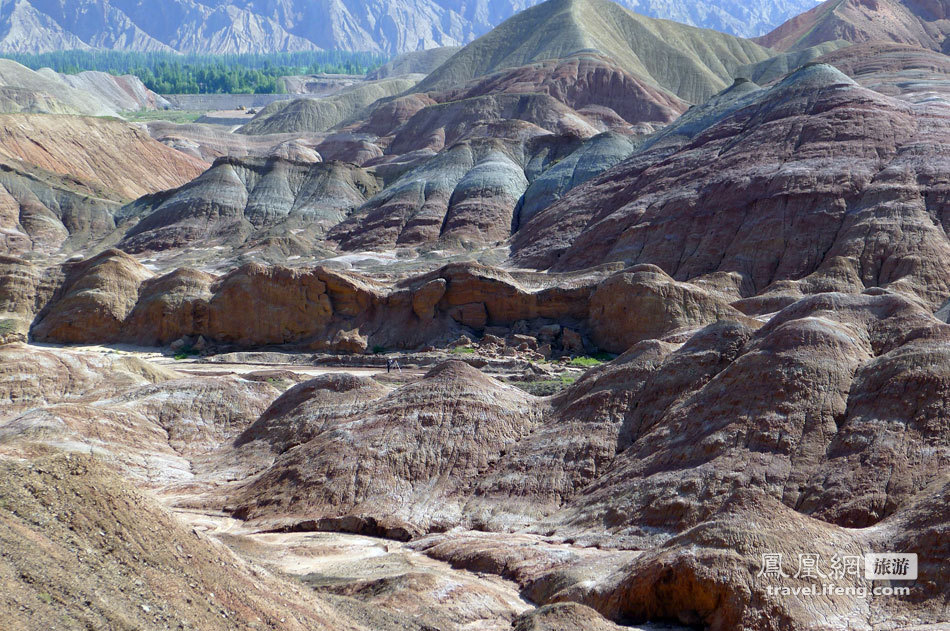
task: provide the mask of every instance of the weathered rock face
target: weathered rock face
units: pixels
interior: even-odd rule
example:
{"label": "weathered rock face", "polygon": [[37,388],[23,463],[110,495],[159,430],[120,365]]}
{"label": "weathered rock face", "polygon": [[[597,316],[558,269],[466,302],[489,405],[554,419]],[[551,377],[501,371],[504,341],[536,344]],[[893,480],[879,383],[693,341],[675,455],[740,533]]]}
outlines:
{"label": "weathered rock face", "polygon": [[70,114],[93,116],[117,116],[119,112],[152,109],[167,102],[161,97],[147,89],[138,78],[130,75],[116,76],[103,72],[84,72],[72,75],[60,74],[47,69],[35,72],[11,60],[3,59],[0,63],[0,110],[4,113]]}
{"label": "weathered rock face", "polygon": [[936,93],[945,97],[950,91],[950,59],[942,53],[909,45],[876,42],[849,46],[824,55],[816,60],[834,66],[852,78],[861,85],[882,93],[914,102],[932,101]]}
{"label": "weathered rock face", "polygon": [[421,109],[397,130],[386,152],[397,155],[422,150],[438,151],[464,140],[486,136],[498,138],[518,138],[525,128],[538,129],[562,135],[591,136],[606,129],[598,125],[596,121],[577,115],[571,108],[550,96],[541,94],[489,94],[438,104]]}
{"label": "weathered rock face", "polygon": [[935,99],[938,95],[945,100],[950,90],[950,59],[940,52],[911,45],[888,42],[873,42],[849,45],[841,39],[802,50],[785,53],[775,58],[741,69],[740,74],[762,85],[778,82],[788,74],[808,63],[826,63],[838,69],[861,85],[881,93],[917,103]]}
{"label": "weathered rock face", "polygon": [[40,312],[31,332],[37,339],[56,340],[62,342],[82,342],[92,340],[118,340],[122,335],[122,324],[137,303],[139,286],[153,274],[132,257],[117,250],[108,250],[90,259],[76,263],[68,263],[63,266],[64,281],[44,311]]}
{"label": "weathered rock face", "polygon": [[397,129],[385,156],[370,163],[388,183],[383,191],[333,230],[329,238],[345,250],[389,248],[399,245],[428,245],[437,242],[446,247],[493,245],[508,238],[519,225],[576,186],[630,155],[638,141],[629,125],[622,123],[623,133],[608,132],[583,141],[600,130],[610,127],[593,119],[579,126],[586,118],[562,107],[542,108],[543,118],[534,121],[534,96],[501,95],[519,102],[512,112],[477,108],[480,98],[449,102],[444,110],[439,106],[425,107],[405,125]]}
{"label": "weathered rock face", "polygon": [[566,505],[606,471],[617,452],[618,437],[625,418],[639,405],[639,396],[652,372],[660,366],[676,345],[652,341],[637,346],[610,364],[591,371],[552,402],[553,408],[537,431],[509,448],[492,471],[482,476],[475,496],[469,503],[469,508],[484,528],[504,530],[529,527]]}
{"label": "weathered rock face", "polygon": [[620,274],[614,275],[599,285],[591,296],[589,318],[594,342],[605,350],[621,353],[640,341],[662,338],[678,329],[698,328],[719,320],[739,321],[746,319],[739,311],[729,305],[724,297],[684,283],[678,283],[655,266],[640,265]]}
{"label": "weathered rock face", "polygon": [[181,376],[173,371],[165,370],[141,360],[125,357],[104,357],[87,354],[40,349],[20,344],[10,344],[0,348],[2,383],[0,398],[3,403],[3,415],[4,421],[30,408],[91,398],[109,398],[129,389],[169,380]]}
{"label": "weathered rock face", "polygon": [[[372,406],[342,405],[339,416],[324,406],[292,415],[304,414],[302,421],[310,438],[294,449],[280,442],[272,445],[283,448],[270,470],[239,493],[240,514],[253,519],[297,517],[312,519],[315,523],[372,532],[374,522],[379,532],[392,535],[455,525],[464,519],[464,506],[474,484],[499,458],[507,447],[532,432],[540,419],[541,403],[518,389],[491,379],[462,362],[449,362],[432,369],[423,380],[398,389],[376,401]],[[261,436],[269,435],[268,423],[287,424],[280,416],[254,425]]]}
{"label": "weathered rock face", "polygon": [[583,629],[587,631],[619,631],[623,628],[607,620],[594,610],[586,606],[575,603],[559,603],[545,606],[531,612],[524,614],[514,621],[513,631],[558,631],[564,629]]}
{"label": "weathered rock face", "polygon": [[534,178],[522,197],[515,212],[515,230],[572,189],[629,157],[634,151],[636,144],[632,139],[619,134],[608,132],[589,139],[581,146],[564,158],[548,168]]}
{"label": "weathered rock face", "polygon": [[383,151],[378,145],[373,143],[373,136],[341,132],[330,135],[324,139],[316,148],[324,160],[331,161],[335,160],[352,163],[360,166],[382,157]]}
{"label": "weathered rock face", "polygon": [[29,253],[40,255],[71,252],[98,243],[116,228],[113,215],[121,205],[122,196],[68,176],[63,176],[17,161],[0,158],[0,249],[9,254],[22,255]]}
{"label": "weathered rock face", "polygon": [[[631,621],[667,620],[714,629],[804,629],[814,625],[855,625],[871,629],[869,622],[879,616],[901,618],[903,606],[898,599],[867,600],[853,595],[822,599],[805,596],[768,596],[766,587],[804,587],[813,583],[807,578],[793,578],[794,568],[787,569],[788,577],[779,579],[757,576],[762,566],[762,554],[779,553],[783,559],[797,559],[799,554],[814,554],[823,559],[868,553],[881,543],[872,541],[867,533],[835,527],[801,515],[770,498],[749,490],[738,490],[723,507],[702,524],[671,539],[666,545],[649,551],[591,586],[578,583],[557,594],[554,599],[580,601],[609,617]],[[824,580],[838,588],[869,588],[869,583],[862,575],[837,578],[829,576]]]}
{"label": "weathered rock face", "polygon": [[121,338],[128,339],[142,338],[163,345],[185,336],[204,336],[216,341],[246,346],[273,344],[296,344],[318,349],[334,349],[335,334],[357,328],[371,317],[380,300],[379,290],[366,280],[342,275],[322,269],[299,270],[250,264],[217,279],[196,271],[177,271],[143,286],[141,299],[129,315],[127,328]]}
{"label": "weathered rock face", "polygon": [[553,133],[588,137],[597,132],[611,129],[626,134],[649,132],[652,126],[669,123],[686,109],[686,104],[671,94],[633,77],[608,58],[592,54],[585,56],[546,61],[500,72],[472,80],[458,87],[405,96],[375,105],[366,121],[354,127],[363,132],[392,138],[385,142],[387,154],[398,155],[423,150],[439,151],[460,141],[484,136],[513,138],[524,134],[527,127],[538,127]]}
{"label": "weathered rock face", "polygon": [[[278,391],[269,384],[238,379],[195,378],[166,371],[150,377],[160,382],[126,390],[111,398],[95,391],[13,415],[0,426],[0,442],[6,450],[30,452],[52,443],[64,451],[93,452],[101,459],[122,470],[125,475],[153,488],[221,481],[220,469],[209,473],[206,463],[217,448],[245,428],[259,415],[267,401],[278,395]],[[112,389],[117,383],[105,375],[100,384]],[[116,368],[129,370],[135,367],[118,364]],[[246,463],[243,468],[253,470],[253,463]]]}
{"label": "weathered rock face", "polygon": [[466,47],[433,72],[417,87],[417,91],[443,90],[491,73],[576,54],[580,51],[591,51],[610,58],[625,71],[649,84],[657,86],[689,102],[702,102],[724,87],[732,77],[731,70],[738,66],[771,57],[769,51],[749,41],[718,33],[652,19],[627,11],[616,3],[599,0],[552,0],[524,11]]}
{"label": "weathered rock face", "polygon": [[127,251],[161,250],[199,244],[203,247],[218,245],[239,246],[250,240],[297,231],[293,238],[304,247],[320,237],[331,227],[378,189],[376,179],[360,168],[338,163],[304,163],[280,159],[221,158],[201,176],[177,190],[158,199],[152,208],[135,208],[137,214],[148,213],[128,231],[120,246]]}
{"label": "weathered rock face", "polygon": [[[553,334],[543,340],[573,355],[598,348],[620,353],[640,340],[688,331],[719,320],[754,322],[726,303],[726,294],[675,281],[657,269],[639,268],[620,274],[608,267],[577,274],[552,275],[528,273],[513,274],[492,268],[469,264],[450,265],[427,275],[411,278],[391,287],[359,275],[321,268],[289,268],[249,264],[220,277],[185,268],[158,277],[128,255],[112,249],[84,262],[64,264],[60,283],[43,291],[52,298],[22,309],[25,316],[41,308],[31,331],[36,340],[59,342],[126,342],[163,345],[186,336],[202,336],[213,342],[244,347],[279,344],[312,349],[360,353],[370,347],[411,348],[455,340],[461,333],[480,334],[490,325],[542,338],[545,325],[557,325]],[[16,284],[15,269],[11,268],[10,283]],[[673,296],[677,303],[664,302],[663,296]],[[17,292],[19,305],[28,298]]]}
{"label": "weathered rock face", "polygon": [[241,446],[254,441],[262,441],[276,454],[281,454],[292,448],[310,441],[334,425],[339,418],[354,417],[367,411],[381,398],[389,393],[389,389],[374,380],[347,375],[328,375],[307,381],[292,388],[272,403],[256,421],[236,439],[235,444]]}
{"label": "weathered rock face", "polygon": [[[305,134],[301,133],[279,134],[269,134],[254,136],[231,133],[228,128],[218,125],[198,123],[180,124],[163,121],[150,121],[144,124],[151,137],[172,148],[211,164],[217,159],[225,156],[237,158],[249,157],[266,158],[278,154],[281,146],[290,141],[309,147],[316,147],[324,138],[324,134]],[[304,161],[298,157],[298,161]]]}
{"label": "weathered rock face", "polygon": [[106,72],[94,71],[86,71],[75,74],[58,74],[59,78],[66,84],[90,93],[119,113],[143,110],[151,110],[169,105],[168,101],[161,96],[148,89],[136,75],[126,75],[118,76]]}
{"label": "weathered rock face", "polygon": [[41,282],[36,268],[28,262],[14,257],[0,256],[0,344],[16,341],[26,341],[26,335],[42,297]]}
{"label": "weathered rock face", "polygon": [[777,281],[788,281],[800,291],[860,291],[866,286],[885,286],[909,292],[937,308],[950,292],[950,278],[940,262],[950,256],[950,243],[932,217],[941,217],[948,169],[943,163],[947,109],[943,104],[911,105],[862,88],[830,66],[817,65],[802,69],[767,91],[744,83],[661,133],[630,159],[576,189],[523,225],[514,239],[515,260],[518,264],[559,270],[576,269],[607,261],[655,264],[678,280],[703,278],[719,282],[725,272],[744,297],[754,295]]}

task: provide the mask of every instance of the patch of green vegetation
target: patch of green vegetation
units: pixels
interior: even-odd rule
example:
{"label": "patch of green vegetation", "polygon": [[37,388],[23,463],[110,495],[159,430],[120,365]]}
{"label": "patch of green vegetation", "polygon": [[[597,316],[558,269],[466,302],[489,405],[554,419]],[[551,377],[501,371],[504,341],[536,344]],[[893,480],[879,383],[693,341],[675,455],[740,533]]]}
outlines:
{"label": "patch of green vegetation", "polygon": [[187,359],[191,357],[199,355],[199,351],[196,350],[190,346],[185,346],[177,351],[174,356],[174,359],[179,361]]}
{"label": "patch of green vegetation", "polygon": [[380,345],[374,345],[372,348],[372,353],[376,355],[383,354],[385,354],[389,352],[386,348]]}
{"label": "patch of green vegetation", "polygon": [[135,122],[166,121],[181,124],[192,123],[198,120],[205,113],[201,111],[183,110],[144,110],[135,112],[126,112],[122,114],[128,121]]}
{"label": "patch of green vegetation", "polygon": [[476,354],[476,349],[472,347],[456,347],[449,352],[456,354]]}
{"label": "patch of green vegetation", "polygon": [[611,361],[616,358],[616,355],[603,352],[599,352],[592,355],[582,356],[573,358],[570,362],[569,365],[576,367],[588,368],[600,365],[607,362]]}
{"label": "patch of green vegetation", "polygon": [[17,321],[14,319],[2,319],[0,322],[0,336],[5,335],[11,333],[15,331],[17,327]]}
{"label": "patch of green vegetation", "polygon": [[38,599],[49,606],[53,603],[53,599],[51,595],[44,592],[37,595]]}
{"label": "patch of green vegetation", "polygon": [[576,382],[576,377],[565,375],[561,375],[559,378],[524,382],[513,381],[512,384],[526,392],[535,396],[550,396],[558,393]]}

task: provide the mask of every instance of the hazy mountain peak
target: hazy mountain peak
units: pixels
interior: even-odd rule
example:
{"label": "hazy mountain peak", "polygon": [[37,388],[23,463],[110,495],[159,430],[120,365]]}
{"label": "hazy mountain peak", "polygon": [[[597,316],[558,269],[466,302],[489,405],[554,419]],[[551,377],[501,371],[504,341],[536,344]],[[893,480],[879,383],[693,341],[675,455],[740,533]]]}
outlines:
{"label": "hazy mountain peak", "polygon": [[[395,53],[468,43],[520,11],[540,3],[536,0],[396,0],[384,3],[377,0],[165,0],[159,3],[136,0],[16,0],[0,11],[4,36],[0,41],[0,52],[35,52],[86,47],[145,51],[174,49],[183,52],[221,53],[294,51],[320,49],[359,50]],[[723,0],[619,0],[620,4],[636,12],[747,37],[762,34],[791,17],[814,6],[813,0],[752,0],[743,4]]]}

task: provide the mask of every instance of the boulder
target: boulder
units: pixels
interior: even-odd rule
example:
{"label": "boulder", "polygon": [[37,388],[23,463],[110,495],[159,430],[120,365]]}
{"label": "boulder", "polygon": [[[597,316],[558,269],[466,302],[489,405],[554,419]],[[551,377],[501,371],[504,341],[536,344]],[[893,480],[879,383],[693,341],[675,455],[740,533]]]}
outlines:
{"label": "boulder", "polygon": [[582,338],[580,334],[572,329],[568,328],[564,328],[561,333],[560,340],[561,346],[566,353],[576,354],[584,352],[584,346]]}
{"label": "boulder", "polygon": [[428,320],[434,318],[436,306],[445,294],[447,286],[447,282],[443,278],[438,278],[428,282],[413,293],[412,302],[412,307],[415,314],[422,320]]}

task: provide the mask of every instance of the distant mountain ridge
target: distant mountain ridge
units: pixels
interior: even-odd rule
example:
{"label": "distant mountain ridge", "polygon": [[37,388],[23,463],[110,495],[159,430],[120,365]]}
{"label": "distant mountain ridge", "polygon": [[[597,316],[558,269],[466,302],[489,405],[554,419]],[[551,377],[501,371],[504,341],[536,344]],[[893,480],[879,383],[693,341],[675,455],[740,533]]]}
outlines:
{"label": "distant mountain ridge", "polygon": [[775,54],[751,41],[720,33],[637,15],[608,0],[552,0],[521,13],[466,47],[433,72],[415,88],[420,92],[441,89],[501,70],[552,59],[598,52],[612,59],[628,72],[692,103],[702,102],[731,83],[736,69],[741,66],[766,60]]}
{"label": "distant mountain ridge", "polygon": [[811,10],[790,20],[757,40],[761,45],[783,51],[801,50],[820,44],[837,40],[843,40],[851,43],[888,42],[906,44],[948,53],[948,35],[950,31],[950,0],[828,0]]}
{"label": "distant mountain ridge", "polygon": [[[220,54],[299,51],[323,49],[396,53],[468,43],[516,13],[539,3],[535,0],[162,0],[0,0],[0,52],[38,53],[59,50],[95,48],[134,51],[171,51]],[[733,0],[619,0],[620,4],[636,12],[745,37],[761,35],[790,18],[815,6],[814,0],[750,0],[744,3]]]}

